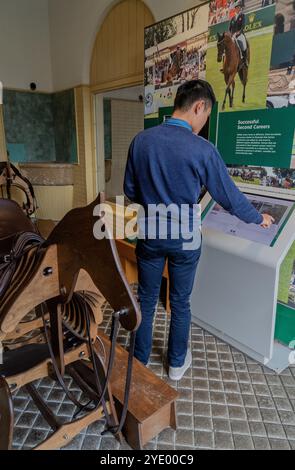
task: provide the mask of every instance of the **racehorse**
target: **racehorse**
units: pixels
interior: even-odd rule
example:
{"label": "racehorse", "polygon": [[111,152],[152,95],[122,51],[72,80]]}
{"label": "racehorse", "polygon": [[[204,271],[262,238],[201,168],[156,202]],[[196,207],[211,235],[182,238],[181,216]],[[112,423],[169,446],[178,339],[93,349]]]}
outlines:
{"label": "racehorse", "polygon": [[218,33],[217,50],[218,48],[217,62],[223,62],[223,71],[226,87],[225,95],[222,107],[224,111],[228,94],[230,107],[233,108],[235,85],[235,79],[237,72],[243,86],[243,95],[242,100],[245,104],[246,92],[246,88],[248,80],[248,67],[250,63],[250,50],[248,40],[247,43],[247,61],[248,65],[245,64],[241,58],[239,49],[229,32],[225,32],[222,34]]}
{"label": "racehorse", "polygon": [[184,54],[183,50],[182,52],[181,50],[180,57],[177,57],[176,51],[172,54],[171,55],[172,63],[166,66],[166,67],[162,73],[162,78],[161,82],[164,83],[173,84],[173,80],[175,79],[179,79],[181,75],[182,71],[182,65]]}

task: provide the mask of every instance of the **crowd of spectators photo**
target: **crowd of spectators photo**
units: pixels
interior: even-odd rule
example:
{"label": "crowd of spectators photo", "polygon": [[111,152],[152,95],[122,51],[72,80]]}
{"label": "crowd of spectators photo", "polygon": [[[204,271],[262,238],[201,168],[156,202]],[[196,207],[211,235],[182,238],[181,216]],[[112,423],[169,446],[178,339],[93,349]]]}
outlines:
{"label": "crowd of spectators photo", "polygon": [[189,48],[187,45],[183,47],[179,46],[170,49],[166,56],[160,60],[155,57],[154,68],[153,66],[147,67],[145,73],[146,85],[153,85],[156,87],[167,86],[167,82],[171,81],[176,84],[184,80],[190,80],[199,78],[199,73],[206,70],[206,45],[205,43],[198,46]]}

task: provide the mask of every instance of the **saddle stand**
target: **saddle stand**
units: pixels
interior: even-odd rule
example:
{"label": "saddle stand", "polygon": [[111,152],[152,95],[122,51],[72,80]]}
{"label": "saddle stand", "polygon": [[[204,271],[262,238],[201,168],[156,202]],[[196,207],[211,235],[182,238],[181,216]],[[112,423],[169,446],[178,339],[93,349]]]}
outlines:
{"label": "saddle stand", "polygon": [[[105,418],[107,426],[106,430],[112,432],[121,442],[122,438],[121,431],[126,417],[131,376],[135,332],[141,321],[138,305],[123,273],[114,241],[109,239],[95,240],[93,233],[94,223],[101,218],[93,216],[95,207],[103,201],[103,194],[94,202],[86,208],[71,210],[55,228],[46,242],[37,234],[34,226],[15,202],[0,199],[0,340],[4,347],[4,361],[0,368],[0,449],[10,449],[12,442],[13,410],[11,393],[24,386],[51,427],[53,432],[46,440],[38,445],[35,449],[50,449],[59,448],[67,444],[83,429],[95,421]],[[110,380],[113,369],[117,335],[120,325],[130,333],[131,339],[123,408],[120,423],[115,409]],[[35,389],[33,382],[48,376],[55,379],[68,397],[77,407],[77,413],[71,422],[61,423]],[[97,330],[102,321],[101,307],[106,300],[114,310],[112,327],[110,352],[106,359],[102,342],[97,336]],[[82,399],[68,389],[64,379],[66,366],[70,370],[84,394]],[[90,388],[79,374],[78,367],[81,361],[89,363],[94,374],[94,384]]]}

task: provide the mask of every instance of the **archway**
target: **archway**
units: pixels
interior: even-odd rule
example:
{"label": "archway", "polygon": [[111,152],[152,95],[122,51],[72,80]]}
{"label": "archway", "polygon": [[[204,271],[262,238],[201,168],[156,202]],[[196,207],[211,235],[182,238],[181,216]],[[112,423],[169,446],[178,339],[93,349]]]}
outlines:
{"label": "archway", "polygon": [[143,81],[144,73],[144,28],[154,22],[154,16],[142,0],[122,0],[113,7],[106,17],[97,35],[94,46],[92,56],[90,74],[90,84],[93,92],[98,92],[136,85]]}
{"label": "archway", "polygon": [[[119,112],[120,103],[116,101],[123,97],[116,94],[112,102],[113,116],[118,112],[123,116],[138,116],[139,123],[141,113],[143,122],[143,109],[142,113],[134,102],[127,105],[126,94],[130,89],[136,94],[136,87],[143,86],[144,80],[144,28],[154,23],[154,16],[142,0],[122,0],[109,11],[97,34],[93,49],[90,72],[90,87],[94,102],[93,127],[94,156],[96,167],[96,174],[97,190],[101,191],[107,189],[110,193],[110,184],[108,175],[116,175],[117,181],[111,193],[117,193],[116,188],[122,187],[123,155],[127,155],[129,139],[132,135],[141,129],[131,124],[128,129],[128,119],[118,119],[120,131],[116,125],[117,133],[113,141],[118,145],[113,147],[113,157],[108,159],[105,155],[106,142],[105,121],[105,93],[110,91],[126,89],[123,95],[124,101],[121,101],[121,108]],[[127,137],[119,142],[119,138],[123,133]],[[120,151],[115,150],[119,145]],[[122,127],[123,122],[127,127]],[[120,175],[118,175],[120,166]]]}

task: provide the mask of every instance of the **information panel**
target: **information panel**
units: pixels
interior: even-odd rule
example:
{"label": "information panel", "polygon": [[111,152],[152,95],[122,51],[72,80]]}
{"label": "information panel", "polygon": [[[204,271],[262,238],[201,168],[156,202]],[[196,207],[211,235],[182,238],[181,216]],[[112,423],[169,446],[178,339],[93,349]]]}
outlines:
{"label": "information panel", "polygon": [[283,227],[295,205],[294,201],[278,199],[275,198],[249,194],[244,194],[254,206],[261,214],[265,213],[269,214],[275,219],[275,223],[269,229],[265,229],[256,224],[247,224],[223,209],[219,204],[215,203],[209,211],[203,223],[203,227],[207,227],[230,235],[245,239],[268,246],[272,246],[282,227]]}

